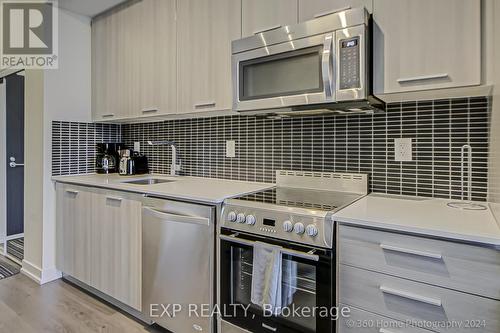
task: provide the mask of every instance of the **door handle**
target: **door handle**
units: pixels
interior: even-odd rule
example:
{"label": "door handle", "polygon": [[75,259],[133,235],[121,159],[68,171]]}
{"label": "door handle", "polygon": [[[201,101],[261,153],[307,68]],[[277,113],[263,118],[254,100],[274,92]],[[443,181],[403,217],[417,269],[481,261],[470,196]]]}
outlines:
{"label": "door handle", "polygon": [[438,79],[442,79],[449,78],[449,75],[446,73],[442,73],[444,74],[427,75],[423,76],[411,77],[405,78],[401,78],[397,79],[397,82],[401,84],[404,83],[412,82],[417,81],[422,81]]}
{"label": "door handle", "polygon": [[24,164],[19,164],[15,162],[10,162],[9,165],[11,168],[22,167],[24,167]]}
{"label": "door handle", "polygon": [[[290,249],[283,249],[280,251],[284,254],[305,259],[315,261],[319,261],[319,256],[315,254],[314,253],[314,249],[313,251],[309,251],[308,253]],[[237,238],[234,234],[230,236],[224,235],[219,235],[219,238],[226,241],[248,246],[252,247],[254,246],[256,242],[240,238]]]}
{"label": "door handle", "polygon": [[143,207],[143,212],[146,212],[154,216],[159,219],[164,220],[171,220],[182,223],[198,224],[199,225],[210,226],[210,219],[204,217],[180,215],[166,212],[149,207]]}
{"label": "door handle", "polygon": [[216,107],[216,102],[208,102],[206,103],[199,103],[194,105],[195,110],[196,109],[207,108],[211,108]]}
{"label": "door handle", "polygon": [[325,38],[322,53],[322,60],[321,58],[322,67],[323,87],[324,85],[325,94],[327,99],[333,99],[333,66],[330,60],[335,56],[335,52],[333,49],[333,34],[328,34]]}
{"label": "door handle", "polygon": [[418,295],[411,292],[403,291],[387,287],[382,285],[379,288],[383,293],[408,299],[411,300],[427,304],[438,307],[442,307],[442,301],[439,299],[437,299],[425,296]]}
{"label": "door handle", "polygon": [[408,249],[400,247],[389,245],[384,244],[380,244],[380,249],[381,247],[384,251],[385,250],[396,252],[407,254],[435,259],[442,259],[442,255],[438,253],[434,253],[423,251],[411,249]]}

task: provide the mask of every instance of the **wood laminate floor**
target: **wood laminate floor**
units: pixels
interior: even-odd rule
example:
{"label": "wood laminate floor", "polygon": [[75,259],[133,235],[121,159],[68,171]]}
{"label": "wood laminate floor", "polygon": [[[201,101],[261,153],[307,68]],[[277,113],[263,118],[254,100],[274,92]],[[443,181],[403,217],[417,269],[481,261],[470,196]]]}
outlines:
{"label": "wood laminate floor", "polygon": [[168,332],[156,326],[146,327],[115,309],[73,286],[61,280],[56,281],[40,286],[22,274],[14,276],[0,281],[0,333],[33,333],[44,332],[51,333],[62,332],[66,333],[109,332],[123,333],[134,332]]}

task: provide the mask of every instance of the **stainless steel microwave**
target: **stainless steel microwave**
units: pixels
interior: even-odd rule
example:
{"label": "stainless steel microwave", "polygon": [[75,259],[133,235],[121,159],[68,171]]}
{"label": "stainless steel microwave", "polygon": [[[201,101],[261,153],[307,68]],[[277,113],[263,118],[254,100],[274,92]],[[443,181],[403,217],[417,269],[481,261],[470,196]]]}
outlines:
{"label": "stainless steel microwave", "polygon": [[321,109],[342,112],[371,110],[379,108],[381,102],[371,96],[371,67],[369,25],[369,13],[363,8],[356,8],[327,15],[295,25],[279,27],[257,33],[253,36],[233,41],[232,48],[233,110],[239,111],[308,111]]}

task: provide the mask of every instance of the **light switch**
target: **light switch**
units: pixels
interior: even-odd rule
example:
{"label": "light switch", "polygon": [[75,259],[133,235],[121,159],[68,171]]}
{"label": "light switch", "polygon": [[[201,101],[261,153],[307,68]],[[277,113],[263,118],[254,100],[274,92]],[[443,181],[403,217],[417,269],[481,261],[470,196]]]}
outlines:
{"label": "light switch", "polygon": [[141,146],[140,142],[134,142],[134,151],[139,152],[140,152]]}
{"label": "light switch", "polygon": [[233,140],[229,140],[227,141],[226,142],[226,157],[231,158],[232,158],[236,157],[235,146],[235,141]]}

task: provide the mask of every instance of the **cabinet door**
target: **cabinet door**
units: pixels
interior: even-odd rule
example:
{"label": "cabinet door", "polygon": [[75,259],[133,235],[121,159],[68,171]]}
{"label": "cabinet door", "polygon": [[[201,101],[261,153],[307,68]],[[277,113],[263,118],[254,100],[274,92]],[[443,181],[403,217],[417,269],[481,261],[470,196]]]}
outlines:
{"label": "cabinet door", "polygon": [[114,110],[111,108],[116,92],[111,83],[112,79],[109,74],[112,73],[112,67],[110,62],[111,58],[109,54],[111,51],[111,46],[109,42],[110,36],[108,36],[110,19],[107,17],[102,17],[93,21],[92,26],[92,114],[93,120],[98,121],[115,118]]}
{"label": "cabinet door", "polygon": [[66,274],[70,275],[87,284],[90,284],[91,272],[91,194],[80,187],[58,184],[57,187],[57,213],[56,217],[57,223],[57,268]]}
{"label": "cabinet door", "polygon": [[140,102],[139,109],[134,111],[136,116],[141,117],[164,115],[176,112],[176,87],[177,83],[176,76],[176,16],[175,0],[143,0],[140,4],[140,18],[136,43],[140,48],[139,63],[135,65],[140,68],[140,79],[136,81],[137,90],[140,94]]}
{"label": "cabinet door", "polygon": [[480,0],[442,0],[438,1],[430,0],[374,0],[374,93],[389,93],[476,85],[480,84],[481,37]]}
{"label": "cabinet door", "polygon": [[231,40],[241,38],[241,1],[229,0],[177,0],[178,62],[178,108],[180,113],[222,110],[228,110],[232,108],[231,68]]}
{"label": "cabinet door", "polygon": [[365,7],[371,14],[372,10],[372,0],[299,0],[299,22],[307,21],[308,20],[342,10],[347,9]]}
{"label": "cabinet door", "polygon": [[140,60],[141,50],[136,40],[140,40],[141,12],[142,2],[130,2],[92,20],[92,62],[93,72],[92,81],[93,117],[94,121],[100,121],[126,119],[134,115],[140,104],[140,92],[137,87],[140,76]]}
{"label": "cabinet door", "polygon": [[242,33],[243,37],[251,36],[256,33],[278,27],[297,23],[298,19],[298,0],[242,0]]}
{"label": "cabinet door", "polygon": [[92,258],[93,262],[91,284],[96,289],[138,310],[141,308],[141,202],[131,199],[128,194],[99,191],[92,195]]}

